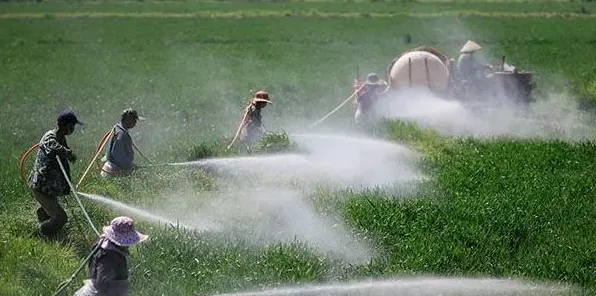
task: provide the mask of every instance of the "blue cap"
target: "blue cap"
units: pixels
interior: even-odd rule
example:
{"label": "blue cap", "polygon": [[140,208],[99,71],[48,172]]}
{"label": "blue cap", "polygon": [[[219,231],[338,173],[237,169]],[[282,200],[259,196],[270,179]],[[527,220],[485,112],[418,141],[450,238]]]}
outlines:
{"label": "blue cap", "polygon": [[61,112],[57,120],[59,124],[68,124],[70,123],[75,124],[79,124],[83,125],[83,123],[79,121],[73,111],[69,110],[65,110]]}

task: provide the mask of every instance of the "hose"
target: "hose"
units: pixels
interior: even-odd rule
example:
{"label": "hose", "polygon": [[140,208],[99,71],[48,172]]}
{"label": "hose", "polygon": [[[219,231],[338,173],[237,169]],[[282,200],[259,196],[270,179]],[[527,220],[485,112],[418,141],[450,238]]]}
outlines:
{"label": "hose", "polygon": [[247,108],[250,106],[250,102],[246,107],[245,112],[239,125],[235,135],[233,139],[229,145],[227,146],[226,150],[229,150],[235,142],[237,139],[242,129],[246,123],[246,119],[248,114],[249,109]]}
{"label": "hose", "polygon": [[154,163],[150,160],[144,155],[143,155],[136,145],[135,146],[134,141],[132,144],[135,149],[139,154],[140,155],[148,162],[151,164],[152,164]]}
{"label": "hose", "polygon": [[[82,210],[85,216],[91,227],[99,238],[101,238],[101,235],[91,220],[88,214],[80,200],[73,185],[69,179],[67,174],[61,161],[58,155],[55,155],[64,177],[66,180],[71,190]],[[84,266],[89,259],[95,254],[101,245],[101,241],[87,257],[71,277],[67,280],[59,284],[58,289],[54,295],[55,296],[61,292],[73,281],[76,276]]]}
{"label": "hose", "polygon": [[366,86],[366,84],[364,84],[361,86],[356,90],[344,101],[338,106],[322,118],[317,121],[310,126],[311,128],[322,122],[326,119],[333,114],[342,107],[356,95],[360,90]]}
{"label": "hose", "polygon": [[57,290],[53,295],[56,296],[60,294],[74,279],[79,272],[81,271],[91,258],[94,254],[95,255],[100,248],[102,244],[102,241],[100,240],[89,255],[88,255],[77,269],[72,275],[70,278],[60,283]]}
{"label": "hose", "polygon": [[111,137],[113,133],[113,128],[112,130],[104,135],[93,158],[87,167],[85,171],[77,184],[77,188],[81,185],[86,176],[93,164],[94,163],[96,162],[97,158],[103,149],[103,148],[107,142],[107,139]]}
{"label": "hose", "polygon": [[75,188],[69,179],[67,174],[60,159],[58,155],[56,155],[56,158],[63,174],[74,196],[82,210],[87,220],[94,231],[97,235],[99,238],[101,235],[100,233],[94,225],[79,198],[76,192]]}
{"label": "hose", "polygon": [[38,148],[39,144],[40,143],[37,143],[31,147],[24,153],[20,159],[19,164],[19,174],[23,182],[26,183],[26,180],[24,174],[24,165],[27,159],[31,152],[37,148]]}

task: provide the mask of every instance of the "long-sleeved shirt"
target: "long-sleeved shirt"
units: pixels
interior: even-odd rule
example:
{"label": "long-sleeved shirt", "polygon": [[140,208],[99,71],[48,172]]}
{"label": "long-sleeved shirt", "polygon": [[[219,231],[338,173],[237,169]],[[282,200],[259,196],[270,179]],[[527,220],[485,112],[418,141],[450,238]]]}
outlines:
{"label": "long-sleeved shirt", "polygon": [[468,53],[463,53],[465,54],[461,54],[458,60],[457,66],[459,73],[461,79],[471,79],[476,73],[476,71],[482,68],[482,64],[477,61],[472,54]]}
{"label": "long-sleeved shirt", "polygon": [[134,155],[132,138],[130,136],[127,130],[123,127],[121,123],[117,123],[113,128],[114,133],[110,142],[108,146],[107,151],[106,159],[114,165],[115,165],[117,170],[128,170],[132,169],[133,165]]}
{"label": "long-sleeved shirt", "polygon": [[57,196],[68,195],[70,191],[68,184],[55,157],[58,156],[70,181],[70,166],[67,160],[67,156],[70,150],[67,144],[65,136],[58,136],[56,128],[46,132],[40,140],[36,159],[33,170],[30,176],[29,187],[49,196]]}
{"label": "long-sleeved shirt", "polygon": [[129,273],[127,263],[128,251],[120,248],[110,241],[100,240],[101,247],[89,263],[90,270],[89,275],[98,296],[113,296],[128,295],[129,289]]}

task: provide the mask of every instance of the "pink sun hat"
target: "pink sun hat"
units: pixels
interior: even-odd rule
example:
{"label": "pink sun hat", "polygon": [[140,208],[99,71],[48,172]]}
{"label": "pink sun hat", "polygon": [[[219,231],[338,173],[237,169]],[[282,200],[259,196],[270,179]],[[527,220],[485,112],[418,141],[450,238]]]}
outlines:
{"label": "pink sun hat", "polygon": [[126,247],[132,246],[144,241],[148,238],[148,235],[143,234],[135,230],[133,220],[129,217],[124,216],[120,216],[113,219],[109,226],[103,226],[103,234],[111,241],[115,244],[119,246]]}

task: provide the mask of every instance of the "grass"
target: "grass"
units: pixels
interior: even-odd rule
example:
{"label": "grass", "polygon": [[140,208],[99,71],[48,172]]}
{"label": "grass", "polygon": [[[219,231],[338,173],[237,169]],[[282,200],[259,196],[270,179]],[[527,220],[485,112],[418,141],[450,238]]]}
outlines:
{"label": "grass", "polygon": [[392,255],[381,267],[385,274],[404,270],[459,275],[473,275],[517,276],[594,285],[594,253],[591,247],[593,239],[584,237],[590,231],[589,216],[595,207],[591,199],[593,187],[588,172],[592,166],[588,161],[593,155],[594,144],[575,145],[557,142],[550,143],[527,141],[506,142],[502,141],[484,142],[469,140],[458,144],[458,153],[439,162],[436,174],[441,194],[404,204],[372,197],[354,200],[348,204],[348,215],[365,231],[380,239]]}
{"label": "grass", "polygon": [[[384,71],[389,62],[401,52],[419,45],[433,45],[457,59],[457,51],[468,38],[480,42],[491,62],[497,63],[503,53],[514,65],[534,71],[540,88],[571,89],[580,101],[593,102],[596,98],[593,61],[596,29],[591,18],[553,18],[494,16],[499,13],[526,12],[563,14],[594,10],[593,3],[542,3],[352,3],[348,5],[328,2],[252,3],[229,2],[107,3],[1,3],[0,15],[28,13],[120,12],[195,13],[213,11],[230,17],[215,18],[26,18],[0,19],[0,100],[4,103],[0,143],[0,187],[2,191],[0,207],[0,293],[4,295],[47,295],[72,274],[92,244],[92,232],[84,223],[81,210],[71,198],[68,203],[70,222],[60,242],[47,242],[29,237],[35,226],[34,201],[17,176],[18,157],[52,126],[57,110],[71,106],[87,125],[67,139],[81,160],[72,167],[76,182],[90,160],[100,138],[115,123],[122,108],[133,107],[150,120],[141,123],[132,132],[136,145],[156,163],[247,154],[239,148],[225,151],[251,92],[262,87],[270,91],[274,104],[263,109],[263,118],[273,134],[254,152],[265,153],[287,149],[292,139],[283,130],[302,127],[320,118],[349,95],[355,72]],[[393,121],[382,126],[383,137],[408,144],[424,154],[424,170],[434,178],[421,191],[401,199],[384,190],[328,192],[320,190],[311,198],[320,202],[319,209],[339,214],[358,234],[375,242],[382,254],[368,263],[355,266],[319,253],[299,241],[259,247],[218,234],[193,232],[173,225],[139,222],[141,230],[151,235],[151,241],[132,250],[133,295],[204,295],[282,285],[398,275],[423,274],[517,277],[579,285],[587,293],[596,293],[596,256],[592,247],[596,242],[590,217],[594,211],[594,144],[531,140],[447,138],[409,123]],[[130,204],[161,205],[164,189],[191,185],[192,190],[207,195],[223,187],[210,175],[197,171],[168,168],[142,171],[121,180],[102,180],[94,169],[80,191],[101,194]],[[83,200],[96,226],[104,225],[118,213],[100,204]],[[440,12],[479,11],[493,16],[433,16]],[[343,109],[330,122],[347,125],[351,110]],[[430,18],[411,16],[374,17],[381,13],[427,14]],[[232,16],[252,10],[256,15],[238,20]],[[406,32],[413,36],[412,44],[402,41]],[[69,292],[80,284],[81,274]],[[358,17],[333,18],[333,14]],[[279,18],[262,17],[269,12]],[[296,17],[311,14],[317,18]]]}

